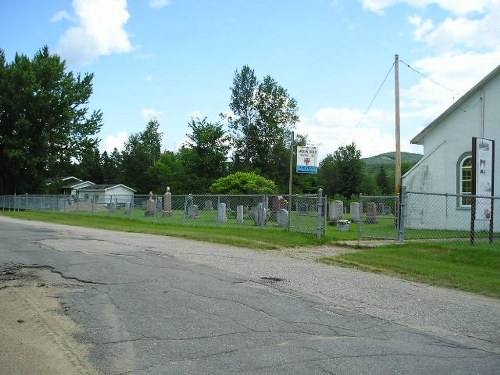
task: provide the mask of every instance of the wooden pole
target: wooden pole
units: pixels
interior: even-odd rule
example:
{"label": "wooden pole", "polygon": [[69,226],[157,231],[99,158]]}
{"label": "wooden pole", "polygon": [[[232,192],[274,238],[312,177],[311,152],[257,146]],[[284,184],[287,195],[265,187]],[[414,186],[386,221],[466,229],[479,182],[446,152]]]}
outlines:
{"label": "wooden pole", "polygon": [[401,191],[401,161],[400,138],[400,119],[399,96],[399,55],[396,54],[395,57],[395,140],[396,144],[395,167],[395,195],[400,195]]}
{"label": "wooden pole", "polygon": [[288,229],[290,232],[291,222],[292,200],[292,186],[293,170],[294,140],[294,133],[293,130],[291,134],[290,147],[290,153],[289,174],[289,197],[288,208],[289,214],[288,225]]}

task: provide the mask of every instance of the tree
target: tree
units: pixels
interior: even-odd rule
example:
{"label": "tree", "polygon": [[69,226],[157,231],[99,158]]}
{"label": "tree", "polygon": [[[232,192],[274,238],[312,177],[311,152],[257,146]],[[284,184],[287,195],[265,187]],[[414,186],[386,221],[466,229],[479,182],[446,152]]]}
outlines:
{"label": "tree", "polygon": [[115,146],[110,156],[105,150],[101,156],[101,161],[103,177],[103,183],[107,184],[111,184],[116,183],[123,181],[121,167],[122,169],[122,155]]}
{"label": "tree", "polygon": [[24,55],[16,54],[13,62],[6,63],[4,51],[0,49],[0,194],[6,194],[42,191],[46,179],[57,177],[67,172],[71,166],[73,159],[78,159],[89,145],[97,145],[99,141],[96,136],[102,124],[102,114],[99,110],[90,113],[87,106],[92,90],[93,74],[76,75],[71,72],[66,72],[66,64],[56,55],[51,55],[46,45],[31,59]]}
{"label": "tree", "polygon": [[389,178],[387,174],[384,166],[382,165],[377,173],[376,178],[376,182],[380,192],[380,194],[384,195],[388,195],[392,193],[391,184]]}
{"label": "tree", "polygon": [[122,153],[123,180],[125,184],[140,192],[146,193],[153,189],[154,185],[154,181],[149,178],[148,169],[154,166],[160,157],[161,153],[161,144],[162,134],[159,130],[159,124],[157,120],[152,120],[147,123],[146,129],[142,132],[130,135]]}
{"label": "tree", "polygon": [[226,163],[227,156],[230,146],[229,139],[220,123],[209,123],[206,118],[201,120],[199,118],[190,120],[188,125],[191,130],[191,134],[186,134],[189,140],[184,146],[180,153],[181,159],[187,171],[193,175],[195,188],[192,192],[206,193],[211,183],[217,179],[226,175],[227,166]]}
{"label": "tree", "polygon": [[210,192],[214,194],[277,194],[277,189],[276,184],[272,181],[267,179],[252,172],[239,172],[220,178],[213,183],[210,188]]}
{"label": "tree", "polygon": [[260,83],[256,77],[254,71],[245,65],[240,72],[236,70],[231,91],[231,97],[230,108],[233,114],[227,117],[232,139],[234,143],[234,150],[233,159],[235,170],[244,171],[254,171],[266,177],[287,184],[289,151],[287,146],[290,135],[298,119],[298,111],[297,102],[289,96],[287,90],[282,87],[271,77],[267,75]]}
{"label": "tree", "polygon": [[319,182],[323,187],[325,192],[330,196],[334,196],[338,194],[344,197],[349,198],[360,193],[363,180],[363,163],[361,159],[361,153],[356,147],[354,142],[349,145],[340,147],[335,151],[333,155],[329,154],[320,164],[318,176]]}

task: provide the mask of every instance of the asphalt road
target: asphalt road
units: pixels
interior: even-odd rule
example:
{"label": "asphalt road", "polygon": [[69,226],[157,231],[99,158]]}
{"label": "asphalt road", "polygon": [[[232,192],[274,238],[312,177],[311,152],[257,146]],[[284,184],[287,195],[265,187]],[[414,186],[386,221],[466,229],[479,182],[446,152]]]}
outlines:
{"label": "asphalt road", "polygon": [[70,317],[86,330],[78,339],[93,344],[92,361],[103,374],[419,374],[500,374],[500,301],[466,293],[428,286],[379,275],[318,264],[311,261],[268,253],[166,237],[106,231],[21,221],[0,217],[0,268],[27,266],[43,267],[57,279],[78,287],[78,291],[65,296],[64,305]]}

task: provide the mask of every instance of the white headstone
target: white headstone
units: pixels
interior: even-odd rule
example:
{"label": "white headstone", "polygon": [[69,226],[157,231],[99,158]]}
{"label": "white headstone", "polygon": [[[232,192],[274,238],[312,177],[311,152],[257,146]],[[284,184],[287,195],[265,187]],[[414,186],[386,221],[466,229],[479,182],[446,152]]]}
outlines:
{"label": "white headstone", "polygon": [[281,209],[277,212],[276,216],[278,225],[281,227],[288,227],[289,219],[289,214],[287,210],[285,209]]}
{"label": "white headstone", "polygon": [[350,220],[353,222],[358,222],[360,219],[360,208],[359,210],[360,205],[359,202],[351,202],[350,205]]}
{"label": "white headstone", "polygon": [[226,213],[226,203],[219,203],[217,213],[217,221],[222,222],[220,221],[225,221],[227,220]]}
{"label": "white headstone", "polygon": [[343,218],[343,202],[339,200],[334,200],[330,202],[330,208],[329,213],[330,215],[329,220],[335,222]]}
{"label": "white headstone", "polygon": [[237,205],[237,223],[243,223],[244,219],[244,207],[243,205],[239,205],[238,207]]}

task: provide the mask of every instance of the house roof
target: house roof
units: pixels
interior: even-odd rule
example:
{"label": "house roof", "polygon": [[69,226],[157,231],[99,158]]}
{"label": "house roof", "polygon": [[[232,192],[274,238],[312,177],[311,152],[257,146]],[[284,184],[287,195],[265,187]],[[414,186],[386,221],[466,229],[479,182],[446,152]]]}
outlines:
{"label": "house roof", "polygon": [[81,191],[104,191],[112,189],[118,187],[122,187],[127,189],[133,192],[136,192],[136,190],[122,184],[94,184],[94,185],[86,187],[79,189]]}
{"label": "house roof", "polygon": [[65,188],[77,189],[81,186],[91,186],[95,185],[93,182],[89,181],[84,181],[80,180],[80,182],[76,182],[71,184],[65,185],[62,187]]}
{"label": "house roof", "polygon": [[467,100],[481,89],[490,81],[497,76],[500,72],[500,64],[496,68],[487,75],[465,94],[447,109],[439,116],[427,126],[410,141],[410,143],[415,144],[419,144],[427,134],[430,131],[435,127],[450,114],[465,103]]}

